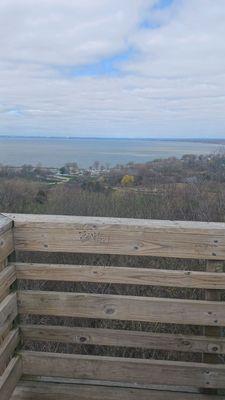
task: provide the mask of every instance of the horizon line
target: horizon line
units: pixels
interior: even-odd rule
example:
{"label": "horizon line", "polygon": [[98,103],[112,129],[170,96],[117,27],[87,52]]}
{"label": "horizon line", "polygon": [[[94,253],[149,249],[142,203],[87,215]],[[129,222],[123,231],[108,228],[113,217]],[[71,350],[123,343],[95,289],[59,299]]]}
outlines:
{"label": "horizon line", "polygon": [[209,140],[225,140],[225,137],[221,138],[222,137],[214,137],[216,138],[208,137],[200,137],[190,138],[186,137],[182,138],[176,137],[162,137],[158,138],[154,137],[112,137],[84,136],[86,137],[80,136],[50,136],[30,135],[26,136],[24,135],[1,135],[0,133],[0,139],[2,138],[25,139],[60,139],[69,140],[74,139],[91,140],[89,139],[96,140],[148,140],[169,141],[171,140],[176,141],[188,141]]}

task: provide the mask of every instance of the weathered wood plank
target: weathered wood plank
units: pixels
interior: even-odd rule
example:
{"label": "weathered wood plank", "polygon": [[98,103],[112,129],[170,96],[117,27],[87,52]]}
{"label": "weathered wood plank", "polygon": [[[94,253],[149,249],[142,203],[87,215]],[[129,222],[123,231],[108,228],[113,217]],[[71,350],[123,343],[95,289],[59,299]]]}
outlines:
{"label": "weathered wood plank", "polygon": [[5,232],[9,230],[13,227],[13,220],[5,215],[4,214],[0,214],[0,236]]}
{"label": "weathered wood plank", "polygon": [[0,338],[2,334],[3,335],[18,314],[17,305],[17,297],[16,293],[11,293],[13,294],[10,294],[1,302],[0,307]]}
{"label": "weathered wood plank", "polygon": [[170,351],[209,353],[212,354],[225,354],[225,338],[220,338],[212,337],[208,338],[204,336],[195,336],[176,334],[167,334],[137,331],[119,330],[111,329],[91,328],[79,327],[31,325],[21,325],[20,327],[24,340],[45,341],[51,341],[65,343],[70,343],[94,345],[133,347],[149,349],[162,349]]}
{"label": "weathered wood plank", "polygon": [[0,272],[7,266],[8,260],[7,258],[1,261],[0,262]]}
{"label": "weathered wood plank", "polygon": [[144,268],[104,266],[73,265],[53,264],[20,263],[15,263],[17,279],[34,280],[43,280],[73,282],[85,282],[108,283],[141,285],[173,287],[201,288],[218,289],[225,289],[225,273],[217,273],[175,270],[168,270]]}
{"label": "weathered wood plank", "polygon": [[225,388],[225,365],[213,365],[197,363],[193,363],[152,360],[128,358],[92,356],[52,353],[48,353],[28,351],[21,351],[23,370],[24,374],[48,376],[56,376],[64,378],[92,379],[125,382],[130,382],[140,384],[150,384],[190,386],[216,388]]}
{"label": "weathered wood plank", "polygon": [[7,368],[4,373],[0,378],[0,399],[3,400],[9,400],[22,374],[22,367],[21,360],[17,357],[11,360]]}
{"label": "weathered wood plank", "polygon": [[[221,261],[220,263],[215,261],[208,261],[206,265],[206,270],[211,273],[212,272],[220,275],[221,273],[224,269],[223,263]],[[221,291],[215,290],[216,289],[212,289],[210,290],[206,290],[205,293],[205,299],[208,301],[221,301]],[[221,329],[221,327],[216,327],[206,326],[204,329],[204,334],[209,337],[216,337],[217,335],[218,339],[222,334]],[[217,357],[219,356],[206,354],[203,358],[205,362],[214,363],[219,363],[219,358]]]}
{"label": "weathered wood plank", "polygon": [[4,283],[4,274],[2,273],[6,267],[8,262],[8,257],[1,262],[0,263],[0,301],[1,303],[4,299],[9,293],[9,288],[6,287]]}
{"label": "weathered wood plank", "polygon": [[0,299],[1,299],[5,292],[9,289],[11,285],[15,282],[16,278],[15,266],[12,265],[7,267],[0,272]]}
{"label": "weathered wood plank", "polygon": [[6,231],[0,235],[0,263],[14,251],[13,234],[12,229],[11,229],[7,231]]}
{"label": "weathered wood plank", "polygon": [[68,378],[56,377],[29,375],[24,375],[22,380],[33,382],[35,379],[35,382],[41,382],[61,384],[89,385],[100,386],[114,387],[131,388],[135,389],[156,390],[160,390],[173,392],[196,393],[200,393],[198,388],[193,387],[189,386],[165,385],[141,384],[137,384],[136,382],[120,382],[101,380],[86,379]]}
{"label": "weathered wood plank", "polygon": [[7,366],[11,357],[12,357],[16,348],[19,343],[19,330],[17,329],[13,329],[13,330],[9,332],[9,333],[0,347],[0,375],[3,373]]}
{"label": "weathered wood plank", "polygon": [[7,214],[14,222],[15,247],[17,250],[32,251],[65,252],[77,252],[107,254],[146,255],[169,257],[192,258],[205,259],[225,259],[225,223],[188,222],[130,219],[110,218],[80,217],[39,215]]}
{"label": "weathered wood plank", "polygon": [[151,400],[208,400],[222,400],[222,397],[214,396],[205,396],[200,394],[188,393],[179,393],[162,390],[153,390],[129,388],[104,386],[77,384],[61,384],[41,382],[21,381],[16,388],[11,400],[107,400]]}
{"label": "weathered wood plank", "polygon": [[89,318],[111,319],[126,320],[167,323],[200,325],[221,326],[225,325],[225,302],[214,302],[190,300],[162,298],[145,297],[112,295],[103,295],[80,293],[37,291],[28,290],[28,291],[18,291],[19,314],[25,314],[48,315]]}
{"label": "weathered wood plank", "polygon": [[116,225],[141,226],[144,228],[151,226],[158,228],[169,229],[173,228],[178,229],[199,229],[203,232],[207,234],[209,230],[220,231],[225,229],[225,223],[217,222],[210,222],[188,221],[166,220],[148,219],[126,218],[102,217],[82,216],[60,215],[38,214],[33,214],[6,213],[2,214],[14,222],[14,226],[17,226],[23,224],[24,226],[29,225],[32,223],[34,227],[47,224],[54,227],[56,223],[66,227],[69,223],[72,226],[88,224],[105,225]]}
{"label": "weathered wood plank", "polygon": [[12,329],[13,324],[14,320],[17,316],[18,315],[17,313],[13,319],[13,314],[12,314],[7,321],[3,326],[4,327],[0,327],[0,344],[2,345],[7,336]]}
{"label": "weathered wood plank", "polygon": [[[212,260],[207,262],[206,267],[206,271],[208,272],[212,272],[216,274],[219,273],[219,274],[224,271],[224,267],[222,262],[217,262]],[[221,299],[221,291],[220,291],[213,289],[214,290],[207,289],[209,290],[205,290],[205,299],[211,301],[220,301]],[[219,338],[221,336],[222,330],[221,332],[221,327],[207,327],[207,325],[204,329],[204,334],[210,337],[214,336]],[[219,356],[215,354],[211,354],[205,353],[207,354],[203,354],[203,361],[207,363],[214,364],[219,364],[220,362]],[[203,389],[203,393],[206,394],[218,394],[218,391],[215,389]]]}

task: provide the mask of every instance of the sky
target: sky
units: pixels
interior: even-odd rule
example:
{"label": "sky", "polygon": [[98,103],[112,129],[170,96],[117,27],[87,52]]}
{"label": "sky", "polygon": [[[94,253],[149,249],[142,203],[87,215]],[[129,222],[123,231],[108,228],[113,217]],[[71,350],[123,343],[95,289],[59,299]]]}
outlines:
{"label": "sky", "polygon": [[225,0],[0,0],[0,135],[31,136],[127,137],[132,138],[225,138]]}

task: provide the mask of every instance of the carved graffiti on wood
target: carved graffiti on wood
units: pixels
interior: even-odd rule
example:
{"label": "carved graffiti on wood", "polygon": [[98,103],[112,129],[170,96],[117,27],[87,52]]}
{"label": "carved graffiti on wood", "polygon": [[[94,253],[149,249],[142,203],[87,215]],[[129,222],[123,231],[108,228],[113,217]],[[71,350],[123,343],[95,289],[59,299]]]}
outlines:
{"label": "carved graffiti on wood", "polygon": [[109,238],[108,236],[103,234],[99,232],[94,231],[90,231],[82,230],[84,231],[79,231],[79,237],[82,243],[83,242],[93,242],[99,244],[103,243],[107,243],[109,242]]}

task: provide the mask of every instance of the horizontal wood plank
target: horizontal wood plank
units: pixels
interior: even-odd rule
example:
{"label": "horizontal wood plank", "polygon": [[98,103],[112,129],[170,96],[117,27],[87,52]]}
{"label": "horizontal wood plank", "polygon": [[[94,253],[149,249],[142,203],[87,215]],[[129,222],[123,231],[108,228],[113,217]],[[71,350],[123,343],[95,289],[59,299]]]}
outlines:
{"label": "horizontal wood plank", "polygon": [[10,293],[0,304],[0,338],[2,334],[3,335],[18,314],[17,305],[17,297],[16,293]]}
{"label": "horizontal wood plank", "polygon": [[71,252],[108,254],[141,255],[145,255],[169,257],[208,259],[225,259],[225,223],[218,223],[175,221],[167,221],[113,218],[80,217],[40,215],[12,214],[7,214],[14,222],[14,228],[15,246],[16,250],[28,251]]}
{"label": "horizontal wood plank", "polygon": [[199,363],[151,360],[129,358],[109,357],[89,356],[81,355],[37,352],[29,351],[21,351],[23,370],[24,374],[43,376],[53,376],[66,378],[107,380],[117,382],[130,382],[140,384],[153,384],[170,385],[193,386],[205,388],[225,388],[225,365],[212,365]]}
{"label": "horizontal wood plank", "polygon": [[9,333],[3,342],[0,347],[0,375],[3,373],[7,366],[7,365],[14,354],[15,350],[19,343],[20,338],[19,337],[19,330],[17,329],[13,329],[13,330],[9,332]]}
{"label": "horizontal wood plank", "polygon": [[51,264],[22,263],[15,263],[17,279],[34,280],[76,282],[114,283],[119,284],[144,285],[154,286],[192,288],[225,289],[225,273],[217,273],[174,270],[168,270],[144,268],[104,266],[73,265]]}
{"label": "horizontal wood plank", "polygon": [[133,347],[149,349],[161,349],[169,351],[194,352],[216,354],[225,354],[225,338],[175,334],[168,334],[137,331],[122,330],[95,328],[76,327],[39,325],[21,325],[20,327],[24,340],[45,341],[49,341],[65,343],[112,346]]}
{"label": "horizontal wood plank", "polygon": [[14,250],[13,233],[12,229],[11,229],[7,231],[6,231],[0,235],[0,262],[2,261],[11,254]]}
{"label": "horizontal wood plank", "polygon": [[223,398],[216,396],[207,396],[199,394],[189,393],[179,393],[162,390],[153,390],[119,387],[101,386],[82,384],[62,384],[42,382],[21,381],[14,392],[11,400],[107,400],[151,400],[218,400]]}
{"label": "horizontal wood plank", "polygon": [[1,271],[3,272],[0,272],[0,300],[4,294],[10,287],[15,281],[16,279],[15,266],[11,265],[13,266],[8,266]]}
{"label": "horizontal wood plank", "polygon": [[184,324],[203,325],[216,326],[225,326],[225,303],[221,302],[190,300],[162,298],[145,297],[95,294],[40,291],[35,291],[30,290],[26,291],[18,291],[19,314],[26,314],[76,317],[87,318],[112,319],[123,320]]}
{"label": "horizontal wood plank", "polygon": [[22,366],[21,361],[19,357],[16,357],[11,360],[3,375],[0,378],[0,399],[3,400],[10,400],[12,394],[22,374]]}

